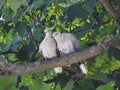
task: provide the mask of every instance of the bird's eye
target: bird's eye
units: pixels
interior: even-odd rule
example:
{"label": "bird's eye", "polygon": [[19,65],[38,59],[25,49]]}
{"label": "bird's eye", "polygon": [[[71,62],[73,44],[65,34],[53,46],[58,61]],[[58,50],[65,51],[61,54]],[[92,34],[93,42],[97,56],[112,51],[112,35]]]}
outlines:
{"label": "bird's eye", "polygon": [[50,30],[47,31],[50,32]]}
{"label": "bird's eye", "polygon": [[58,35],[58,33],[55,34]]}

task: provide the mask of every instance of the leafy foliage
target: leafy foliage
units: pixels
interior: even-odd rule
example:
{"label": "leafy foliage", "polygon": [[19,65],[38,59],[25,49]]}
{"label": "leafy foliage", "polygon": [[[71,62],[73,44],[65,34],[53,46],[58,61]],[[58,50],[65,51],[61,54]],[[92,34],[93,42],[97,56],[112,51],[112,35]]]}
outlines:
{"label": "leafy foliage", "polygon": [[0,87],[1,90],[9,90],[7,89],[12,90],[17,90],[16,88],[16,84],[15,80],[16,82],[16,77],[11,77],[7,78],[2,78],[1,77],[0,82],[2,85]]}
{"label": "leafy foliage", "polygon": [[99,90],[114,90],[114,82],[110,82],[105,85],[102,85],[96,89]]}
{"label": "leafy foliage", "polygon": [[[116,23],[116,19],[112,19],[106,12],[103,7],[98,0],[0,0],[0,57],[4,57],[11,61],[18,63],[25,63],[31,60],[41,60],[41,56],[38,51],[39,44],[44,37],[44,33],[43,30],[48,27],[57,31],[74,33],[79,40],[81,47],[85,48],[93,45],[100,40],[103,36],[108,35],[120,35],[120,28]],[[15,77],[5,78],[0,78],[0,89],[3,90],[19,90],[17,89],[24,90],[22,89],[31,90],[86,90],[95,90],[97,87],[97,90],[114,90],[114,86],[120,87],[120,80],[116,73],[112,74],[120,68],[120,50],[118,49],[112,48],[108,50],[108,51],[85,62],[89,70],[89,74],[80,78],[72,78],[72,74],[67,71],[63,71],[61,75],[56,76],[53,70],[47,70],[49,71],[33,74],[21,75],[19,79]],[[108,82],[108,75],[116,76],[115,82]],[[119,5],[120,1],[118,0],[111,0],[112,5]],[[101,85],[104,83],[106,85]]]}

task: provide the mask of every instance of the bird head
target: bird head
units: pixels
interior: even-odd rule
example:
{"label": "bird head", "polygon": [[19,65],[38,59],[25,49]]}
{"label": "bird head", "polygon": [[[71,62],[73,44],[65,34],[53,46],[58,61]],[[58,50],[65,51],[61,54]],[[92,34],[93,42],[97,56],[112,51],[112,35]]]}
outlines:
{"label": "bird head", "polygon": [[53,35],[53,38],[57,39],[55,38],[61,35],[61,33],[59,32],[53,32],[52,37]]}
{"label": "bird head", "polygon": [[52,31],[48,28],[47,27],[44,31],[44,33],[47,35],[45,36],[49,35],[52,35]]}

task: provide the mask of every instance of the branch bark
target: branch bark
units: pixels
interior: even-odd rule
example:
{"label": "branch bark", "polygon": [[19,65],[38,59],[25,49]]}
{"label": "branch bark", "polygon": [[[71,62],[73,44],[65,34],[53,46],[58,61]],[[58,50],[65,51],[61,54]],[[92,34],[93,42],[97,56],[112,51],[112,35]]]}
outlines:
{"label": "branch bark", "polygon": [[118,24],[120,25],[120,12],[113,7],[110,2],[110,0],[100,0],[100,1],[103,5],[106,10],[112,17],[117,19]]}
{"label": "branch bark", "polygon": [[63,57],[58,58],[54,58],[50,60],[46,60],[31,62],[24,64],[18,64],[9,62],[7,59],[1,58],[0,59],[0,77],[5,77],[15,75],[20,75],[28,73],[33,73],[45,71],[52,68],[60,66],[65,66],[81,61],[91,58],[95,56],[99,55],[105,51],[110,47],[114,47],[119,48],[120,46],[120,37],[114,36],[107,36],[105,37],[96,45],[86,49],[82,50],[78,52],[62,56]]}

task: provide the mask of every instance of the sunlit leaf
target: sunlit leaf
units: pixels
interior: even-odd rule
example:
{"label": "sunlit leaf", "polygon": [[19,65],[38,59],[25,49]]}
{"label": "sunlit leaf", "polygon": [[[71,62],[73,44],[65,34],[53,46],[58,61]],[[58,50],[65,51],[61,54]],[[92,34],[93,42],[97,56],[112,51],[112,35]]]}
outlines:
{"label": "sunlit leaf", "polygon": [[10,6],[13,11],[17,11],[18,7],[19,9],[21,5],[23,5],[27,4],[26,0],[12,0],[10,4]]}
{"label": "sunlit leaf", "polygon": [[114,89],[115,83],[114,82],[110,82],[105,85],[103,85],[99,86],[96,90],[116,90]]}
{"label": "sunlit leaf", "polygon": [[14,87],[14,90],[18,90],[16,88],[16,79],[17,81],[16,77],[9,77],[7,78],[0,78],[0,82],[1,86],[0,84],[0,90],[13,90]]}
{"label": "sunlit leaf", "polygon": [[55,89],[56,90],[61,90],[61,89],[60,85],[57,85]]}

